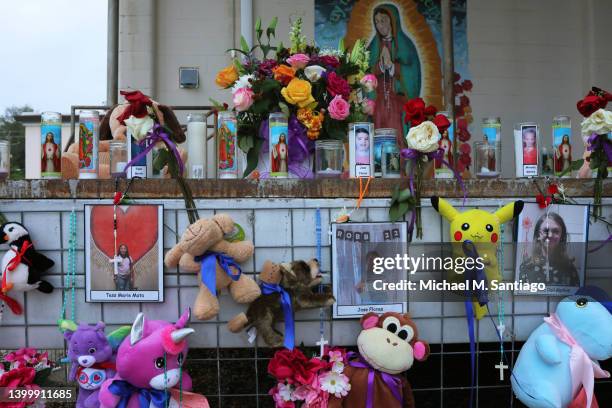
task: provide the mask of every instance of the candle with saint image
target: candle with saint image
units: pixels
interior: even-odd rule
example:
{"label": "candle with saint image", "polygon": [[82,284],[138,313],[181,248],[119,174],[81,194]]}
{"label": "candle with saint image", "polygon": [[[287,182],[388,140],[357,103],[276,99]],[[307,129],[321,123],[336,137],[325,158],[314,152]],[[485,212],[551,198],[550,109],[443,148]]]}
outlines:
{"label": "candle with saint image", "polygon": [[207,125],[203,113],[192,113],[188,115],[187,136],[188,164],[187,162],[188,172],[188,178],[197,179],[204,179],[206,171],[206,127]]}
{"label": "candle with saint image", "polygon": [[53,178],[61,178],[61,131],[62,117],[60,113],[54,112],[42,112],[41,117],[41,177],[46,179]]}
{"label": "candle with saint image", "polygon": [[221,179],[234,179],[238,178],[238,174],[237,137],[237,121],[235,113],[230,111],[219,112],[217,128],[217,155],[218,177]]}
{"label": "candle with saint image", "polygon": [[289,174],[288,165],[289,167],[288,134],[288,118],[283,112],[276,112],[269,115],[269,143],[270,165],[270,177],[277,178],[287,178]]}
{"label": "candle with saint image", "polygon": [[571,177],[571,171],[569,171],[571,165],[572,157],[571,135],[572,133],[571,124],[571,120],[569,116],[556,116],[553,120],[552,132],[553,142],[553,150],[552,154],[554,166],[554,175],[566,178]]}
{"label": "candle with saint image", "polygon": [[80,111],[79,118],[79,138],[78,142],[79,160],[79,178],[84,179],[97,178],[98,168],[98,147],[99,115],[98,111],[88,110]]}

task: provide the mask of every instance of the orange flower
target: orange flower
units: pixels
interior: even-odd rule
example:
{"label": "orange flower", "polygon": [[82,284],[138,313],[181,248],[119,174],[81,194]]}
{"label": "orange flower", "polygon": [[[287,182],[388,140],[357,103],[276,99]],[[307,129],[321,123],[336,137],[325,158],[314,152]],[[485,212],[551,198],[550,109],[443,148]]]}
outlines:
{"label": "orange flower", "polygon": [[216,75],[215,81],[218,86],[222,88],[227,88],[234,84],[234,82],[239,78],[238,72],[236,67],[232,64],[218,72],[217,77]]}
{"label": "orange flower", "polygon": [[307,135],[309,139],[314,140],[318,139],[322,126],[324,118],[324,112],[314,112],[310,109],[306,108],[300,108],[297,113],[297,117],[300,122],[307,128]]}
{"label": "orange flower", "polygon": [[295,69],[287,65],[279,65],[273,69],[274,79],[280,82],[286,86],[295,76]]}

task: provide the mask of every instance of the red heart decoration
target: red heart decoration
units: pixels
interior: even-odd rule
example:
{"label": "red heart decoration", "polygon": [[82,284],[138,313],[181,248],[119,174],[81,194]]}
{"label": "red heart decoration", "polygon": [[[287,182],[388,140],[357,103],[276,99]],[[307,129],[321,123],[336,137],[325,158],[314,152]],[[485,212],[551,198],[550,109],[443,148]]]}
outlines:
{"label": "red heart decoration", "polygon": [[[121,244],[126,244],[130,255],[135,263],[152,249],[159,239],[158,234],[158,207],[151,205],[132,205],[127,207],[127,212],[121,206],[117,206],[117,248]],[[113,216],[113,205],[100,205],[92,207],[90,223],[90,231],[95,244],[109,259],[114,257]]]}

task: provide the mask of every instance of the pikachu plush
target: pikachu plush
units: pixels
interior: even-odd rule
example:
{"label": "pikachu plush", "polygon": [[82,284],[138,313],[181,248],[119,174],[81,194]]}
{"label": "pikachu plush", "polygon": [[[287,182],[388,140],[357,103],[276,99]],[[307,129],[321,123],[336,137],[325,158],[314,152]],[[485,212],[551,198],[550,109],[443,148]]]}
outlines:
{"label": "pikachu plush", "polygon": [[[524,207],[524,202],[519,200],[508,204],[493,213],[479,209],[473,209],[460,213],[447,201],[434,195],[431,199],[432,206],[450,223],[450,235],[452,243],[462,243],[466,241],[471,241],[485,264],[485,272],[488,282],[503,279],[498,270],[497,255],[497,243],[500,238],[500,225],[518,216]],[[481,318],[486,314],[486,306],[481,306],[475,301],[474,308],[477,320]],[[459,256],[465,256],[459,245],[453,245],[454,252]]]}

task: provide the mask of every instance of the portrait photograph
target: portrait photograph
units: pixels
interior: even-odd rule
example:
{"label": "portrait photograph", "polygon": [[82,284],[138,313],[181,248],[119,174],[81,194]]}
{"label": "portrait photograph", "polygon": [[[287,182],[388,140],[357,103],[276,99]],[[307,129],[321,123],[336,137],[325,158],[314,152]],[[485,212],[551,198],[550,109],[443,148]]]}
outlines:
{"label": "portrait photograph", "polygon": [[371,123],[357,123],[351,125],[349,129],[349,144],[351,177],[369,177],[374,175],[374,169],[373,134],[374,130]]}
{"label": "portrait photograph", "polygon": [[522,126],[521,131],[522,135],[522,139],[523,165],[538,165],[538,158],[537,137],[538,135],[537,126]]}
{"label": "portrait photograph", "polygon": [[[588,205],[569,205],[553,204],[541,209],[537,203],[526,203],[518,219],[518,226],[515,281],[526,283],[545,283],[546,291],[539,291],[537,295],[563,296],[573,294],[584,282],[586,263],[586,245],[588,234]],[[517,291],[517,295],[530,293]]]}
{"label": "portrait photograph", "polygon": [[402,291],[374,290],[374,282],[380,280],[387,282],[398,282],[406,278],[407,274],[405,270],[391,269],[378,274],[374,272],[374,263],[376,258],[393,257],[407,252],[407,223],[403,222],[391,223],[376,223],[368,223],[332,224],[332,273],[333,291],[336,301],[333,307],[334,318],[352,318],[359,317],[368,312],[373,311],[380,313],[391,311],[402,313],[407,311],[407,294]]}
{"label": "portrait photograph", "polygon": [[[163,302],[163,205],[121,205],[116,207],[110,205],[85,205],[85,238],[86,300],[94,302]],[[114,227],[116,217],[116,232]]]}

